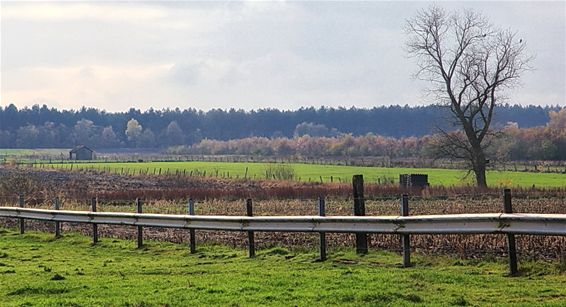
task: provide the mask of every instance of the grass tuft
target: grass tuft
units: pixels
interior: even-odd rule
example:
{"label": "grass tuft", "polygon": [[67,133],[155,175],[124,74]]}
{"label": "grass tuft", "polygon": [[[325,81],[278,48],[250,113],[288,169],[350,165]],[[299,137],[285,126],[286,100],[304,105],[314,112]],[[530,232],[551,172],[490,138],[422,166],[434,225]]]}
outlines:
{"label": "grass tuft", "polygon": [[404,295],[404,299],[411,302],[415,303],[419,303],[423,302],[423,299],[419,296],[415,294],[409,294],[405,296]]}
{"label": "grass tuft", "polygon": [[16,296],[41,295],[45,295],[60,294],[67,293],[71,290],[64,288],[49,288],[35,287],[25,286],[27,287],[20,288],[14,291],[8,293],[8,295],[12,296]]}
{"label": "grass tuft", "polygon": [[467,306],[469,304],[464,297],[460,296],[459,296],[451,302],[452,305],[459,306]]}
{"label": "grass tuft", "polygon": [[280,247],[276,247],[267,250],[259,254],[262,254],[260,255],[275,256],[284,256],[289,254],[289,252],[287,249]]}
{"label": "grass tuft", "polygon": [[64,280],[67,279],[63,276],[57,273],[51,278],[51,280],[56,281]]}

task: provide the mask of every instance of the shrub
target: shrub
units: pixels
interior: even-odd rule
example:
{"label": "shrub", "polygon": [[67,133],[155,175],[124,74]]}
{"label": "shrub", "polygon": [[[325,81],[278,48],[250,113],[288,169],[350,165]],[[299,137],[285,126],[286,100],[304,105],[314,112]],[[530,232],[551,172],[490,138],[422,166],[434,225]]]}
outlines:
{"label": "shrub", "polygon": [[295,172],[293,167],[287,164],[280,164],[270,163],[265,166],[265,173],[266,179],[289,180],[293,180],[295,176]]}

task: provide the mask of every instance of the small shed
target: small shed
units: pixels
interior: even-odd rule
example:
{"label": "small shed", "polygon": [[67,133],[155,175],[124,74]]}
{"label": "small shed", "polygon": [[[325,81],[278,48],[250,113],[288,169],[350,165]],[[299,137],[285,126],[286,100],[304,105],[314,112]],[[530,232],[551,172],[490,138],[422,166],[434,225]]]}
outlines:
{"label": "small shed", "polygon": [[416,187],[421,188],[425,188],[430,185],[429,184],[428,179],[428,175],[426,174],[401,174],[400,177],[399,181],[400,187],[409,188]]}
{"label": "small shed", "polygon": [[72,160],[93,160],[93,157],[94,151],[88,147],[84,145],[80,145],[75,147],[69,152],[69,159]]}

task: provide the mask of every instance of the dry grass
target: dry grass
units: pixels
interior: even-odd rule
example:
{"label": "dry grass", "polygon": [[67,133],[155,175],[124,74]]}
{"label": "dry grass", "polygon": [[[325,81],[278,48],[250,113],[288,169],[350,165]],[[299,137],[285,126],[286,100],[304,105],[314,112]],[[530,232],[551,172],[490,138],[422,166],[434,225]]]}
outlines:
{"label": "dry grass", "polygon": [[[88,211],[91,197],[99,197],[98,211],[121,212],[135,212],[134,197],[144,198],[144,213],[183,214],[187,212],[187,197],[193,197],[196,201],[196,213],[200,215],[245,215],[245,198],[254,198],[254,215],[317,215],[316,196],[325,194],[327,215],[352,215],[351,185],[347,184],[324,184],[266,181],[225,180],[168,176],[136,177],[103,174],[92,171],[76,172],[61,172],[32,170],[0,169],[0,206],[17,206],[17,193],[25,192],[26,207],[51,208],[53,197],[60,197],[62,205],[60,209]],[[366,214],[374,216],[381,215],[399,215],[399,194],[408,192],[411,196],[410,205],[410,215],[437,214],[484,213],[501,212],[503,206],[499,189],[480,190],[470,187],[438,187],[422,191],[418,190],[410,191],[389,185],[366,185]],[[417,251],[430,254],[455,254],[463,258],[489,257],[503,255],[505,251],[505,235],[414,235],[411,244]],[[566,214],[566,189],[527,189],[513,190],[513,207],[515,212],[530,213],[553,213]],[[519,253],[524,257],[535,258],[564,258],[566,254],[566,238],[547,236],[522,236],[517,239]],[[314,249],[318,244],[318,235],[301,233],[257,233],[256,240],[260,248],[282,245],[300,249]],[[220,243],[235,246],[243,246],[247,243],[245,232],[197,231],[199,242]],[[187,244],[187,230],[147,228],[144,233],[147,238]],[[134,239],[135,227],[100,225],[99,230],[102,237]],[[400,246],[398,235],[377,235],[370,235],[370,247],[397,251]],[[354,240],[352,234],[328,234],[329,248],[353,246]],[[25,221],[28,228],[53,232],[53,222]],[[90,233],[91,226],[63,223],[63,231],[78,231],[86,234]],[[17,221],[0,219],[0,225],[15,227]]]}
{"label": "dry grass", "polygon": [[[322,195],[327,197],[346,198],[351,195],[352,186],[348,183],[313,183],[268,180],[264,181],[251,180],[174,176],[131,176],[105,173],[94,170],[66,171],[30,169],[9,169],[0,167],[0,195],[26,194],[27,198],[51,198],[56,196],[77,199],[95,197],[103,199],[133,199],[137,197],[148,199],[178,200],[191,197],[197,199],[233,199],[252,198],[256,200],[315,198]],[[443,199],[449,197],[483,198],[487,195],[497,197],[502,193],[500,188],[478,189],[472,186],[436,186],[424,190],[416,189],[412,190],[389,184],[385,185],[366,183],[365,192],[366,198],[396,198],[402,194],[433,199]],[[521,198],[548,197],[566,197],[566,187],[560,188],[513,188],[513,196]]]}

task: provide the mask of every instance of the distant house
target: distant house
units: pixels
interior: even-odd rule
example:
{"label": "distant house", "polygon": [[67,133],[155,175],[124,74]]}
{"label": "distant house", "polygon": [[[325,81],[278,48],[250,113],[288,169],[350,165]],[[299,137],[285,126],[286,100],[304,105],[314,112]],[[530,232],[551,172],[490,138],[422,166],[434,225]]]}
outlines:
{"label": "distant house", "polygon": [[69,159],[72,160],[92,160],[93,158],[94,151],[88,147],[84,145],[79,145],[72,149],[69,153]]}

